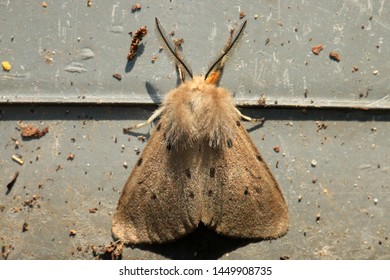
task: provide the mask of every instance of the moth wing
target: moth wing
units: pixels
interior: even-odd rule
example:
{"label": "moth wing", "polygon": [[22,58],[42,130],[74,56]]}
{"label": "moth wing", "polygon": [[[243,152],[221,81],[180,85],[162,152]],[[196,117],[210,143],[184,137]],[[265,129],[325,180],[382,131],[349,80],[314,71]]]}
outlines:
{"label": "moth wing", "polygon": [[267,166],[243,125],[238,121],[235,129],[237,133],[235,139],[228,139],[226,144],[218,149],[205,145],[206,149],[202,159],[207,163],[203,172],[206,176],[203,186],[204,201],[202,220],[208,227],[225,236],[237,238],[256,238],[261,239],[276,238],[285,234],[288,229],[288,209],[281,191],[274,177]]}
{"label": "moth wing", "polygon": [[[158,124],[141,154],[123,189],[113,218],[112,231],[114,236],[124,242],[132,244],[147,243],[165,243],[179,238],[194,230],[199,225],[201,213],[200,207],[201,191],[196,181],[198,164],[195,160],[200,157],[193,157],[194,151],[190,148],[180,152],[166,145],[163,126]],[[162,117],[159,123],[165,123]]]}

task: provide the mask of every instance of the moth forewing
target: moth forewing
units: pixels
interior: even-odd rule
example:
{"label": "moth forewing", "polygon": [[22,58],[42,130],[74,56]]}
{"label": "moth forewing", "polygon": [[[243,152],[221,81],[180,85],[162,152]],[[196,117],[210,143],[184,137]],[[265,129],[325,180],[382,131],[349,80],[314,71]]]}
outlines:
{"label": "moth forewing", "polygon": [[191,166],[199,166],[199,158],[193,156],[195,147],[189,147],[185,153],[181,153],[166,142],[165,135],[167,120],[167,115],[162,115],[160,120],[147,143],[128,179],[121,194],[113,220],[112,230],[115,237],[126,243],[134,244],[143,243],[164,243],[175,240],[194,230],[200,222],[200,212],[201,198],[199,185],[196,180],[197,176],[196,169],[192,169],[192,174],[187,169]]}
{"label": "moth forewing", "polygon": [[[223,235],[235,238],[276,238],[286,233],[288,228],[288,210],[282,193],[274,177],[239,119],[254,120],[241,114],[235,106],[230,93],[216,85],[225,62],[213,66],[208,73],[211,78],[197,77],[185,82],[167,94],[160,108],[146,122],[136,126],[136,128],[152,122],[159,115],[160,119],[129,177],[121,194],[113,220],[112,232],[115,237],[126,243],[136,244],[141,243],[164,243],[176,240],[196,229],[200,222]],[[238,33],[229,44],[236,44],[245,27],[245,22]],[[222,56],[227,55],[234,45],[229,47]],[[162,29],[159,22],[156,18],[156,27]],[[183,60],[177,59],[177,63],[183,64]]]}
{"label": "moth forewing", "polygon": [[241,122],[237,121],[235,125],[237,130],[236,137],[219,150],[208,148],[203,155],[205,164],[210,171],[204,186],[204,200],[206,200],[202,221],[210,227],[223,235],[236,238],[248,238],[263,239],[276,238],[285,234],[288,229],[288,209],[278,184]]}

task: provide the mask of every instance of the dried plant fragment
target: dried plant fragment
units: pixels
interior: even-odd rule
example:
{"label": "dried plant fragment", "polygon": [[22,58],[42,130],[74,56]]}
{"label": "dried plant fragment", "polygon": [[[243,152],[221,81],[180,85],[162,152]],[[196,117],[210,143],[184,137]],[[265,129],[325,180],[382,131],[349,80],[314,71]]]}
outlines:
{"label": "dried plant fragment", "polygon": [[0,239],[2,239],[1,242],[2,240],[1,250],[2,256],[4,260],[7,260],[8,257],[12,249],[13,250],[14,248],[12,244],[11,244],[7,246],[3,238]]}
{"label": "dried plant fragment", "polygon": [[94,246],[92,246],[93,255],[97,258],[95,259],[104,260],[115,260],[122,259],[123,250],[124,246],[124,242],[117,241],[105,246],[100,246],[98,247],[104,247],[99,250]]}
{"label": "dried plant fragment", "polygon": [[319,55],[320,52],[324,49],[323,45],[319,44],[321,45],[313,46],[312,49],[313,54],[318,55]]}
{"label": "dried plant fragment", "polygon": [[21,155],[17,154],[13,154],[15,155],[12,155],[12,160],[13,160],[19,164],[22,165],[24,164],[24,161]]}
{"label": "dried plant fragment", "polygon": [[329,55],[330,59],[335,60],[333,61],[339,62],[341,60],[340,55],[336,52],[331,52]]}
{"label": "dried plant fragment", "polygon": [[69,161],[73,161],[75,157],[76,156],[72,153],[69,153],[67,157],[68,162]]}
{"label": "dried plant fragment", "polygon": [[119,81],[122,79],[122,75],[118,73],[114,73],[116,74],[113,74],[113,77]]}
{"label": "dried plant fragment", "polygon": [[24,222],[22,228],[22,232],[25,232],[29,230],[29,226],[27,222]]}
{"label": "dried plant fragment", "polygon": [[147,28],[145,25],[144,27],[140,27],[135,33],[132,38],[132,39],[129,52],[127,56],[128,61],[129,60],[132,60],[135,56],[137,52],[139,45],[142,40],[143,37],[146,36],[147,32]]}
{"label": "dried plant fragment", "polygon": [[34,206],[38,206],[36,207],[40,208],[40,204],[38,200],[39,199],[41,198],[40,195],[33,195],[32,199],[26,200],[21,204],[26,207],[33,208]]}
{"label": "dried plant fragment", "polygon": [[49,128],[47,127],[46,127],[41,130],[37,127],[35,125],[29,124],[22,124],[20,125],[21,129],[21,135],[23,139],[33,138],[37,138],[38,139],[42,137],[49,132]]}
{"label": "dried plant fragment", "polygon": [[317,128],[317,132],[318,132],[327,128],[327,125],[324,123],[317,121],[316,122]]}
{"label": "dried plant fragment", "polygon": [[266,105],[266,95],[262,94],[261,94],[259,99],[258,100],[258,104],[261,105]]}
{"label": "dried plant fragment", "polygon": [[142,7],[141,4],[137,4],[139,3],[133,5],[131,10],[132,12],[133,13],[134,13],[141,10]]}

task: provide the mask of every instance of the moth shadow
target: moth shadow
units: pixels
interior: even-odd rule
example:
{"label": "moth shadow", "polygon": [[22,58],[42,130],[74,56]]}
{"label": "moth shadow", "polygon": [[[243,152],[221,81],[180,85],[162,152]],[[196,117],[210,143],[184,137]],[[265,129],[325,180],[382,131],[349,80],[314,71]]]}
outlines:
{"label": "moth shadow", "polygon": [[256,125],[254,125],[249,128],[247,128],[247,130],[249,133],[258,129],[262,127],[263,127],[264,123],[264,120],[261,121],[254,124]]}
{"label": "moth shadow", "polygon": [[234,239],[221,236],[210,230],[205,225],[199,225],[199,227],[193,232],[185,237],[174,242],[160,245],[138,245],[137,248],[159,254],[167,258],[175,260],[212,260],[221,258],[225,254],[247,245],[255,240]]}
{"label": "moth shadow", "polygon": [[152,100],[155,104],[161,104],[162,102],[162,97],[159,95],[158,90],[154,85],[147,81],[145,83],[145,87],[148,94]]}
{"label": "moth shadow", "polygon": [[144,51],[145,47],[144,44],[140,44],[138,48],[137,52],[135,56],[132,60],[127,60],[127,62],[125,68],[125,72],[128,73],[132,70],[138,57],[141,56]]}

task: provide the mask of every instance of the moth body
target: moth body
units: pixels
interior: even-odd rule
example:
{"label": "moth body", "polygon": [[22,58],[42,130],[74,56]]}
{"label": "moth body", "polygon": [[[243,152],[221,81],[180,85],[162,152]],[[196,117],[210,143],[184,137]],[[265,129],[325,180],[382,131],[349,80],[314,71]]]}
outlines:
{"label": "moth body", "polygon": [[[151,123],[155,118],[160,117],[158,122],[124,186],[113,218],[112,231],[114,236],[122,242],[131,244],[148,243],[163,243],[170,242],[182,237],[196,229],[202,223],[219,234],[234,238],[265,239],[281,237],[288,231],[288,209],[279,185],[246,130],[240,119],[253,120],[238,111],[228,90],[217,86],[223,67],[243,33],[246,23],[244,22],[235,36],[232,31],[227,44],[222,51],[222,55],[213,63],[205,77],[194,76],[175,46],[169,41],[169,37],[156,18],[156,28],[174,60],[183,83],[168,93],[162,104],[145,123],[139,124],[135,128]],[[185,76],[190,76],[191,80],[185,81]]]}

